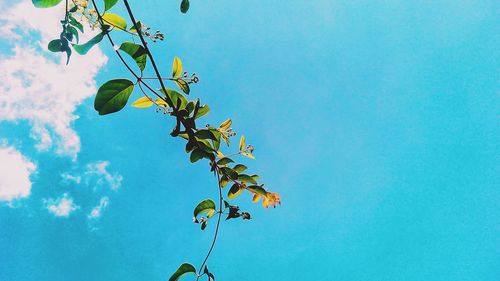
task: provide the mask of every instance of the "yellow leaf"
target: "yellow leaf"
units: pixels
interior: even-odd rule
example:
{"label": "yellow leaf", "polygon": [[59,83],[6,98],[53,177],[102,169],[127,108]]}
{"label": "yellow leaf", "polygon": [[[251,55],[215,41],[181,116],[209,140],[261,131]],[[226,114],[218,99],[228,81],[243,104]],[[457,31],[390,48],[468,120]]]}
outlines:
{"label": "yellow leaf", "polygon": [[261,197],[261,195],[256,193],[255,193],[252,199],[252,203],[253,201],[254,203],[259,201]]}
{"label": "yellow leaf", "polygon": [[224,158],[225,157],[223,153],[219,151],[217,151],[217,154],[219,158]]}
{"label": "yellow leaf", "polygon": [[226,130],[230,128],[228,127],[230,127],[232,123],[231,119],[228,119],[226,120],[220,124],[219,128],[221,131],[225,131]]}
{"label": "yellow leaf", "polygon": [[118,28],[122,30],[126,30],[127,24],[124,18],[116,14],[110,13],[105,13],[102,17],[104,24],[110,25]]}
{"label": "yellow leaf", "polygon": [[207,218],[209,218],[213,216],[215,212],[214,208],[213,210],[212,208],[207,214]]}
{"label": "yellow leaf", "polygon": [[229,146],[229,142],[230,142],[229,138],[225,133],[221,132],[221,136],[226,144],[227,145]]}
{"label": "yellow leaf", "polygon": [[241,154],[251,159],[255,159],[255,158],[251,153],[245,152],[241,152]]}
{"label": "yellow leaf", "polygon": [[158,97],[155,101],[155,103],[159,106],[168,107],[168,105],[163,99],[159,98]]}
{"label": "yellow leaf", "polygon": [[181,79],[177,79],[179,80],[175,80],[175,82],[180,89],[186,94],[188,94],[190,93],[190,89],[189,84],[185,81]]}
{"label": "yellow leaf", "polygon": [[132,103],[132,107],[133,106],[137,108],[146,108],[152,106],[153,104],[152,100],[148,97],[144,96],[144,97],[139,98]]}
{"label": "yellow leaf", "polygon": [[182,73],[182,64],[181,60],[177,57],[174,57],[174,59],[172,67],[172,77],[177,78],[175,77],[179,77]]}
{"label": "yellow leaf", "polygon": [[241,151],[244,149],[245,145],[245,139],[243,134],[240,139],[239,148],[240,152]]}

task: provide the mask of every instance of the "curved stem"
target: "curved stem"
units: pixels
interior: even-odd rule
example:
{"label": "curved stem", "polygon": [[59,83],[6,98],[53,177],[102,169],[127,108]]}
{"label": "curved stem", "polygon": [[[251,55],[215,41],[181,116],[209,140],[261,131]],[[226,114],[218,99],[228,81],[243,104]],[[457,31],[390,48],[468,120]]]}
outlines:
{"label": "curved stem", "polygon": [[206,263],[212,252],[216,242],[218,234],[222,212],[222,206],[223,200],[222,193],[222,189],[220,185],[220,176],[218,167],[216,166],[214,171],[217,177],[218,186],[219,194],[219,209],[217,222],[212,243],[206,256],[204,260],[199,269],[198,274],[196,281],[197,280],[202,276],[202,272]]}

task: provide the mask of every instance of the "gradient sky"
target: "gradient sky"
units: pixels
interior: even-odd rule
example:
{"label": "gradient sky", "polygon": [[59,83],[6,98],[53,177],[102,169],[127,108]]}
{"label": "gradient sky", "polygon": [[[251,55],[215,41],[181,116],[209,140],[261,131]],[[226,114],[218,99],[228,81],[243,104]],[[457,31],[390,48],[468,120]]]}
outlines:
{"label": "gradient sky", "polygon": [[[231,116],[234,129],[256,147],[255,161],[241,159],[263,177],[267,187],[282,194],[282,205],[273,210],[251,203],[249,193],[234,200],[253,215],[252,221],[224,221],[216,248],[208,264],[218,280],[263,281],[300,280],[445,280],[494,281],[500,276],[500,129],[499,125],[500,61],[500,1],[267,1],[191,0],[191,11],[185,16],[178,11],[179,0],[130,1],[138,19],[166,34],[166,40],[152,47],[162,70],[168,74],[174,55],[182,58],[186,70],[199,74],[201,82],[192,88],[192,95],[209,104],[213,111],[204,119],[214,125]],[[0,35],[4,43],[0,52],[0,148],[0,280],[5,281],[99,281],[166,280],[184,260],[199,266],[209,246],[214,223],[203,232],[191,220],[193,207],[202,199],[217,196],[214,179],[203,164],[190,164],[182,141],[169,137],[173,120],[153,111],[128,107],[116,114],[100,117],[93,109],[93,95],[97,86],[114,77],[129,77],[105,41],[85,59],[75,55],[69,67],[63,66],[59,56],[41,52],[40,43],[57,36],[58,17],[39,18],[41,11],[29,10],[30,1],[0,1],[3,14],[0,18]],[[30,31],[7,27],[32,21]],[[49,92],[30,86],[36,82],[55,90]],[[18,17],[9,16],[14,11],[27,11]]]}

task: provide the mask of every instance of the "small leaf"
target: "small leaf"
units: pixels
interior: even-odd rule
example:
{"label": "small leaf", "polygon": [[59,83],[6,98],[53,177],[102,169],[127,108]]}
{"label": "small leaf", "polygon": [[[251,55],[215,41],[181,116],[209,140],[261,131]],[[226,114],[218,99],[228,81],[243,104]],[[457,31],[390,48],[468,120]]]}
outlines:
{"label": "small leaf", "polygon": [[134,88],[134,85],[132,81],[125,79],[115,79],[107,82],[101,86],[98,90],[94,103],[94,108],[98,111],[100,115],[103,115],[119,111],[125,106]]}
{"label": "small leaf", "polygon": [[149,97],[145,96],[140,98],[139,98],[135,101],[131,105],[137,108],[147,108],[153,105],[153,102]]}
{"label": "small leaf", "polygon": [[194,118],[197,119],[207,114],[210,110],[210,109],[208,105],[203,105],[205,106],[200,107]]}
{"label": "small leaf", "polygon": [[181,12],[183,13],[187,13],[188,9],[189,11],[189,7],[190,5],[189,0],[182,0],[180,7]]}
{"label": "small leaf", "polygon": [[191,163],[194,163],[203,158],[211,159],[210,158],[210,154],[202,149],[196,148],[191,152],[190,159]]}
{"label": "small leaf", "polygon": [[177,79],[176,81],[175,79],[175,82],[180,89],[186,94],[188,95],[190,93],[190,89],[189,84],[185,81],[181,79]]}
{"label": "small leaf", "polygon": [[74,50],[78,53],[78,54],[83,55],[87,54],[90,49],[95,45],[99,43],[103,38],[105,34],[105,32],[102,32],[100,33],[91,39],[87,42],[83,44],[79,45],[73,45]]}
{"label": "small leaf", "polygon": [[147,62],[147,52],[145,48],[141,45],[136,44],[131,42],[126,42],[122,43],[119,49],[123,51],[132,57],[142,72],[144,70]]}
{"label": "small leaf", "polygon": [[174,57],[172,68],[172,77],[175,78],[179,77],[182,73],[182,64],[181,60],[178,57]]}
{"label": "small leaf", "polygon": [[239,150],[242,151],[243,151],[243,150],[245,146],[245,138],[243,134],[240,139],[239,146]]}
{"label": "small leaf", "polygon": [[216,140],[216,138],[214,134],[209,130],[205,129],[200,129],[202,130],[198,130],[195,134],[196,137],[202,139],[207,139]]}
{"label": "small leaf", "polygon": [[48,45],[48,50],[52,52],[61,52],[62,50],[62,43],[60,39],[55,39],[51,41],[50,41]]}
{"label": "small leaf", "polygon": [[109,10],[110,9],[116,4],[118,0],[104,0],[105,6],[105,11]]}
{"label": "small leaf", "polygon": [[233,199],[237,197],[237,196],[243,192],[243,190],[237,183],[233,184],[228,192],[228,199],[232,200]]}
{"label": "small leaf", "polygon": [[35,7],[40,8],[46,8],[55,6],[61,2],[63,0],[32,0],[32,4],[33,3]]}
{"label": "small leaf", "polygon": [[242,219],[245,220],[250,220],[251,218],[251,214],[247,212],[242,212],[241,215]]}
{"label": "small leaf", "polygon": [[247,152],[241,152],[241,154],[251,159],[255,159],[255,158],[251,153]]}
{"label": "small leaf", "polygon": [[75,19],[72,15],[68,15],[69,23],[73,26],[75,27],[83,33],[84,32],[83,25]]}
{"label": "small leaf", "polygon": [[104,13],[106,14],[102,15],[102,21],[103,19],[104,23],[109,24],[117,28],[122,30],[126,30],[127,24],[125,20],[125,19],[118,15],[113,13]]}
{"label": "small leaf", "polygon": [[213,200],[209,199],[206,199],[202,201],[195,207],[194,212],[194,216],[195,218],[202,213],[207,213],[207,217],[211,217],[210,212],[213,216],[213,214],[216,208],[215,202]]}
{"label": "small leaf", "polygon": [[183,263],[172,275],[169,279],[169,281],[177,281],[179,278],[185,274],[190,273],[196,273],[196,270],[194,266],[188,263]]}
{"label": "small leaf", "polygon": [[217,161],[217,164],[220,165],[226,165],[230,163],[231,163],[235,162],[231,159],[227,157],[225,157]]}
{"label": "small leaf", "polygon": [[232,123],[231,119],[228,119],[226,120],[220,124],[219,129],[219,130],[224,131],[228,129],[230,128],[228,127],[230,127]]}
{"label": "small leaf", "polygon": [[238,172],[237,174],[235,171],[228,167],[221,167],[220,169],[223,173],[223,174],[227,175],[230,178],[234,180],[236,180],[238,176]]}
{"label": "small leaf", "polygon": [[242,164],[238,164],[234,166],[233,169],[235,171],[238,173],[240,173],[246,170],[248,168],[244,165]]}
{"label": "small leaf", "polygon": [[79,41],[79,35],[78,31],[75,27],[71,26],[68,26],[68,30],[70,33],[71,34],[75,37],[76,41],[77,44]]}
{"label": "small leaf", "polygon": [[248,186],[247,189],[252,192],[252,193],[257,194],[264,196],[267,195],[267,191],[265,191],[261,186],[255,185],[251,185],[253,186]]}
{"label": "small leaf", "polygon": [[239,175],[238,176],[238,180],[241,181],[252,184],[256,185],[258,183],[250,176],[245,174],[241,174]]}

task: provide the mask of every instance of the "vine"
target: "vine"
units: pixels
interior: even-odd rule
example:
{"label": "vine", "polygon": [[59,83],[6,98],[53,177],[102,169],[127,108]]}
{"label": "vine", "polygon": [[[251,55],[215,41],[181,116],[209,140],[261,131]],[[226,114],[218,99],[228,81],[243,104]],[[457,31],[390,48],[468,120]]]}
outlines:
{"label": "vine", "polygon": [[[243,156],[253,159],[254,146],[246,144],[244,136],[240,136],[238,150],[226,156],[220,150],[221,143],[230,144],[230,138],[237,134],[231,128],[232,123],[231,119],[224,120],[218,127],[207,125],[203,128],[197,128],[196,121],[210,112],[209,105],[202,105],[200,99],[191,100],[187,98],[191,90],[191,85],[200,82],[195,73],[191,75],[183,71],[182,61],[177,57],[174,58],[170,77],[162,76],[148,45],[148,40],[153,43],[164,40],[164,35],[159,31],[151,33],[149,27],[137,20],[128,1],[122,0],[132,26],[128,28],[126,19],[109,11],[117,4],[118,0],[104,0],[104,9],[100,10],[95,0],[65,0],[65,17],[61,21],[62,31],[58,39],[51,40],[48,45],[49,51],[66,53],[66,63],[69,63],[73,51],[81,55],[87,54],[90,49],[106,37],[121,62],[135,80],[135,82],[128,79],[113,79],[105,83],[98,89],[93,106],[100,116],[117,112],[124,108],[136,87],[143,96],[133,101],[132,106],[139,108],[155,107],[157,111],[175,118],[175,125],[170,135],[186,140],[186,153],[190,154],[190,161],[194,163],[205,158],[209,163],[210,170],[216,178],[219,197],[216,202],[211,199],[205,199],[196,206],[193,213],[193,221],[200,226],[201,230],[205,229],[210,219],[216,216],[217,220],[211,245],[198,271],[191,263],[182,263],[168,281],[175,281],[185,274],[194,273],[197,280],[206,275],[209,281],[215,280],[213,273],[209,271],[207,263],[216,243],[222,215],[227,215],[226,220],[238,218],[245,220],[251,219],[251,213],[240,210],[238,206],[229,204],[222,192],[227,185],[231,184],[226,196],[230,201],[246,190],[253,195],[252,201],[257,202],[262,199],[262,204],[266,208],[280,204],[281,200],[279,194],[267,191],[262,184],[258,184],[259,175],[245,173],[248,167],[233,160],[234,156]],[[117,46],[110,34],[115,30],[139,39],[139,43],[126,41]],[[84,23],[92,30],[96,29],[100,31],[96,36],[84,43],[80,44],[79,35],[84,32]],[[64,0],[31,0],[36,7],[45,8],[56,6]],[[182,0],[180,6],[181,13],[186,13],[189,8],[189,0]],[[145,77],[144,73],[149,61],[155,77]],[[123,54],[130,56],[135,62],[137,70],[126,61]],[[166,87],[166,81],[175,84],[182,92]]]}

